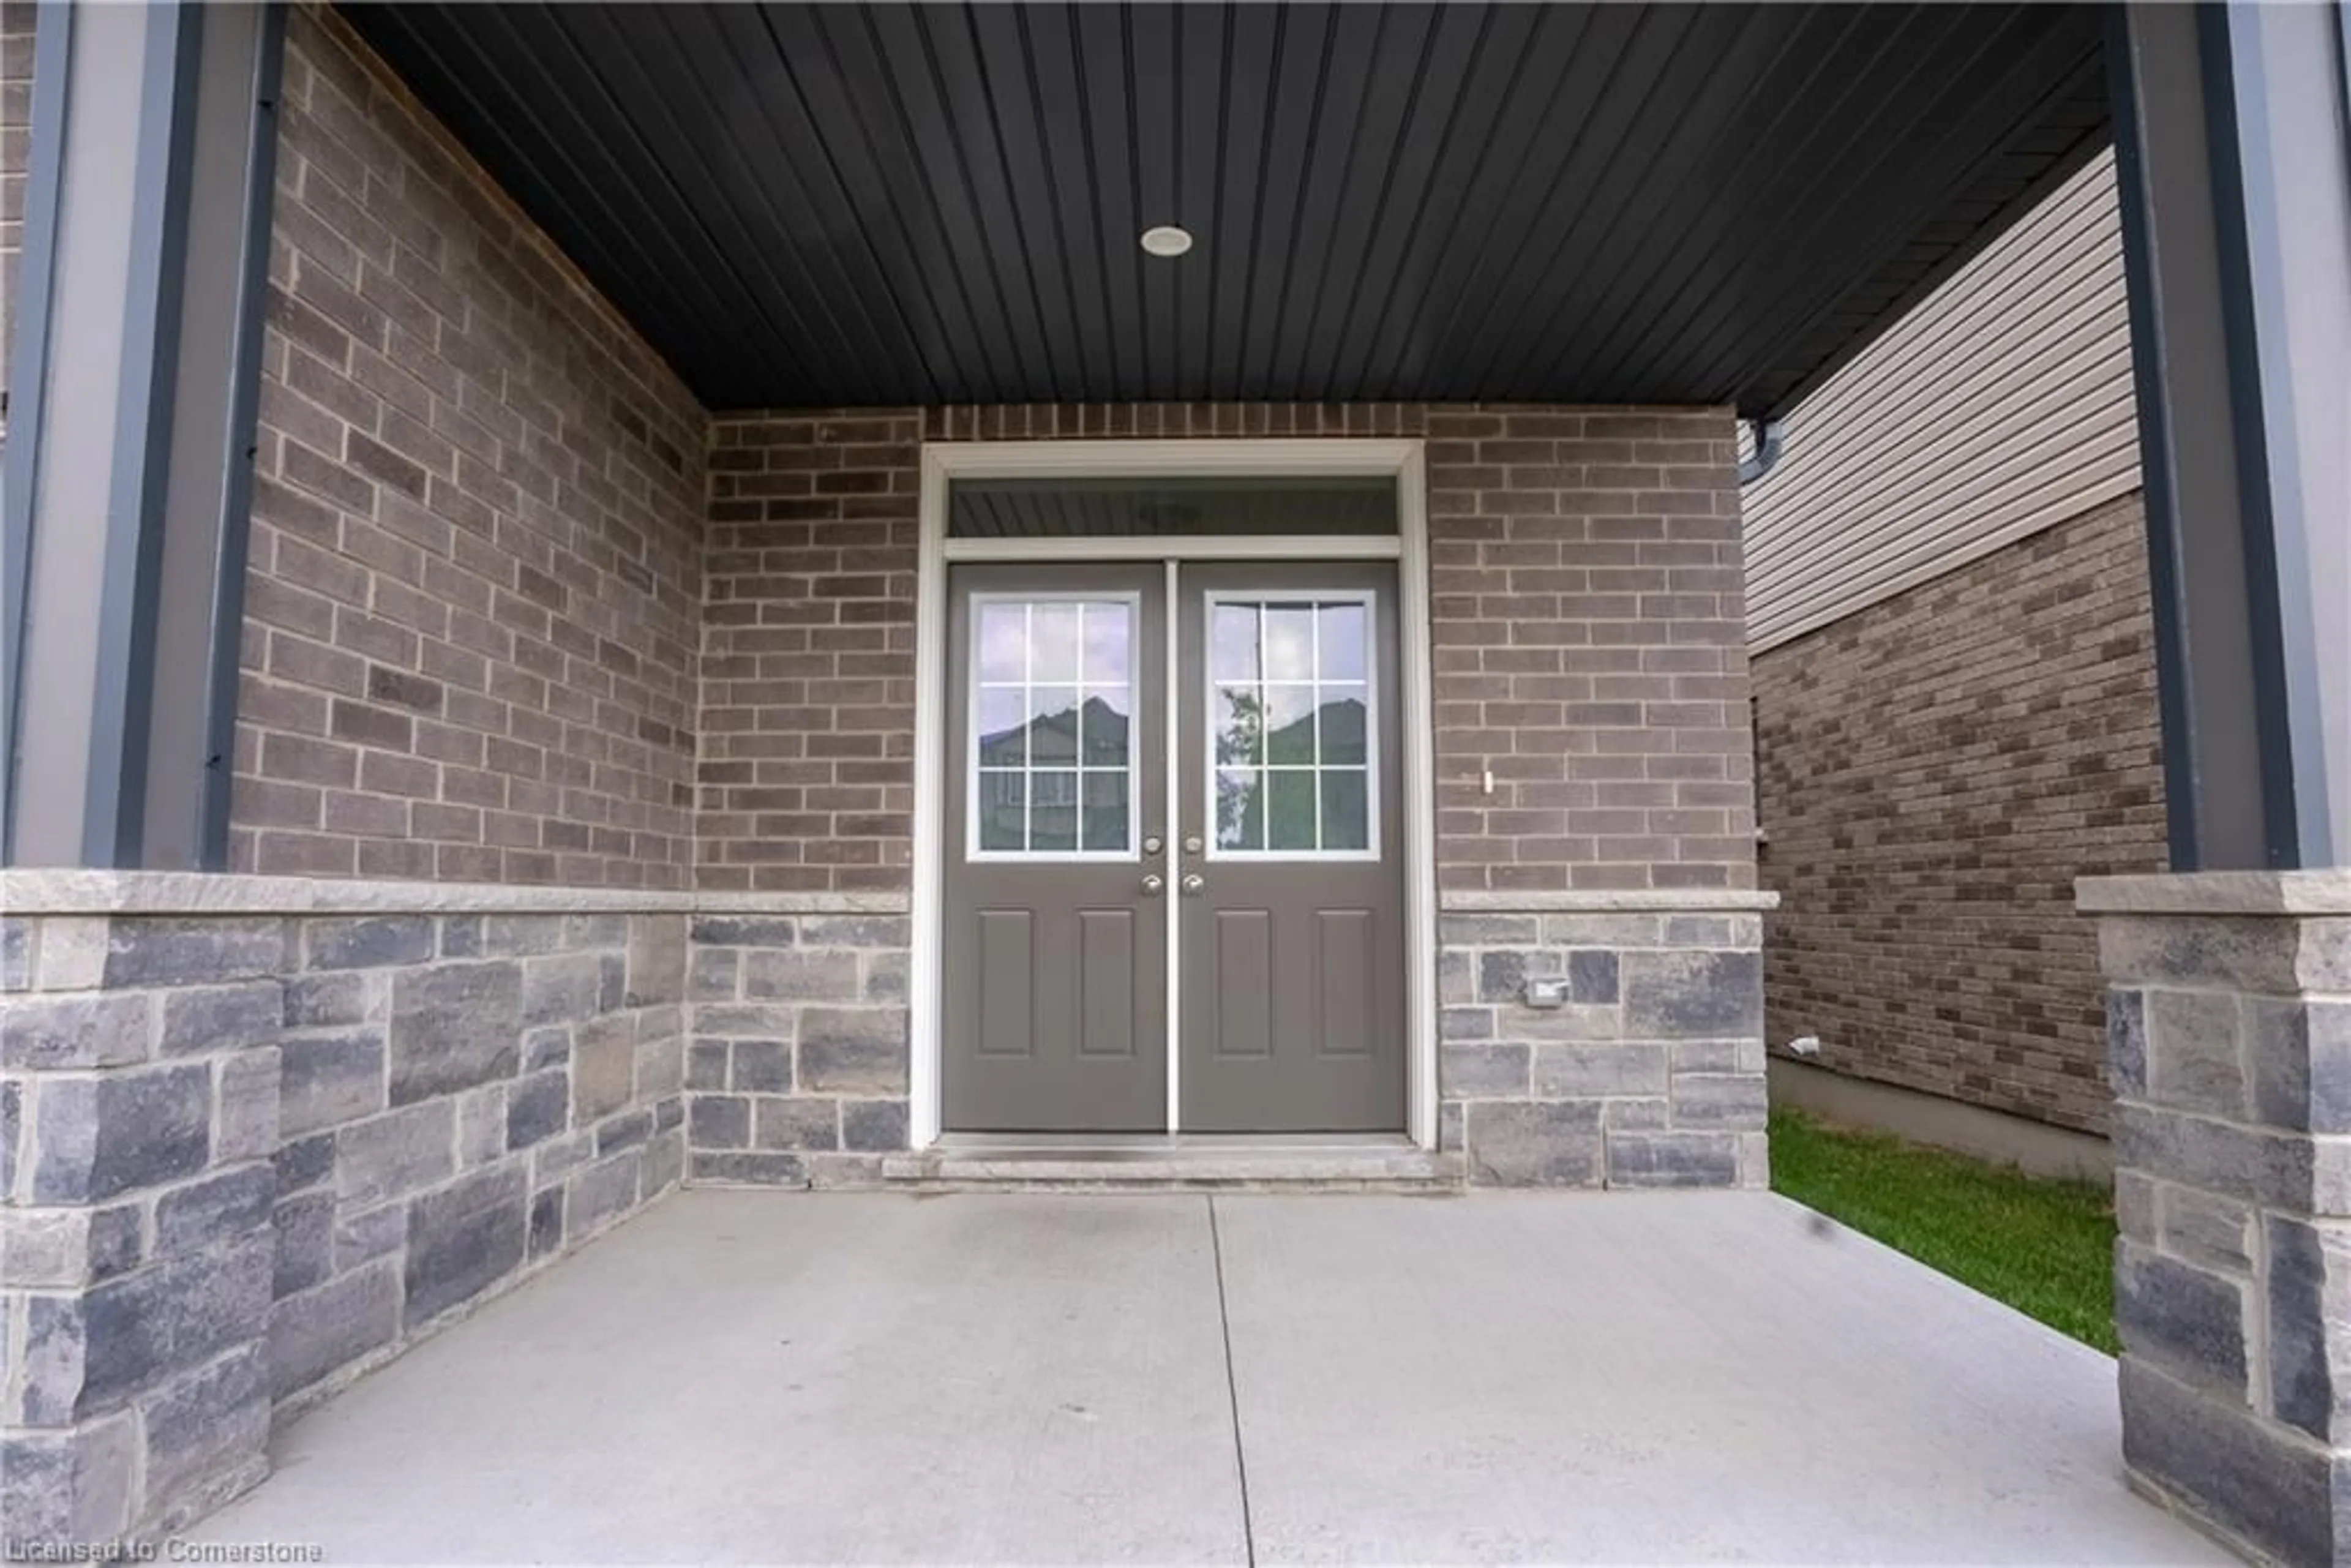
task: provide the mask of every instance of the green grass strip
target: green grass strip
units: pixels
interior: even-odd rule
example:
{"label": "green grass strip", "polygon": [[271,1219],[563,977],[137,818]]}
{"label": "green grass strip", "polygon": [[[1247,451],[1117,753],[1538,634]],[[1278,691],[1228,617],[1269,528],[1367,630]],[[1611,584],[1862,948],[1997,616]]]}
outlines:
{"label": "green grass strip", "polygon": [[1772,1188],[2104,1352],[2114,1353],[2113,1255],[2116,1228],[2110,1191],[2095,1182],[2050,1178],[1886,1135],[1831,1127],[1794,1111],[1780,1109],[1770,1114]]}

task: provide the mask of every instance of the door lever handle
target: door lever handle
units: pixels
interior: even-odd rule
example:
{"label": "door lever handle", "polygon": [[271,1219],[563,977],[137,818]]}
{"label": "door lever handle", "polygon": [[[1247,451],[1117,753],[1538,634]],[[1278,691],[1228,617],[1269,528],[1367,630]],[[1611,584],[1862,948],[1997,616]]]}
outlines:
{"label": "door lever handle", "polygon": [[1165,885],[1163,878],[1156,874],[1147,874],[1142,879],[1141,891],[1147,896],[1156,896],[1163,892]]}
{"label": "door lever handle", "polygon": [[1194,873],[1184,876],[1179,884],[1180,891],[1186,895],[1197,895],[1205,889],[1205,878],[1199,874]]}

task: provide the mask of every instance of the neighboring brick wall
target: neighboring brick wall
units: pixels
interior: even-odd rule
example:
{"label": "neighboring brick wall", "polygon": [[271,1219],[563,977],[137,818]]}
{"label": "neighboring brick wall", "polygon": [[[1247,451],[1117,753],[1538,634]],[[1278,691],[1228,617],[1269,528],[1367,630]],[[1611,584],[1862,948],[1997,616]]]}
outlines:
{"label": "neighboring brick wall", "polygon": [[2074,911],[2072,882],[2078,875],[2161,870],[2166,862],[2166,827],[2142,505],[2136,495],[2066,522],[1759,656],[1754,666],[1766,884],[1782,895],[1767,942],[1768,1039],[1818,1035],[1823,1066],[2092,1132],[2106,1126],[2096,935]]}
{"label": "neighboring brick wall", "polygon": [[709,534],[704,596],[696,883],[704,890],[904,890],[911,885],[915,595],[920,416],[912,411],[863,410],[726,417],[715,422],[710,459]]}
{"label": "neighboring brick wall", "polygon": [[240,700],[233,866],[269,873],[683,887],[691,878],[692,790],[705,502],[703,411],[674,377],[331,14],[304,6],[289,17]]}

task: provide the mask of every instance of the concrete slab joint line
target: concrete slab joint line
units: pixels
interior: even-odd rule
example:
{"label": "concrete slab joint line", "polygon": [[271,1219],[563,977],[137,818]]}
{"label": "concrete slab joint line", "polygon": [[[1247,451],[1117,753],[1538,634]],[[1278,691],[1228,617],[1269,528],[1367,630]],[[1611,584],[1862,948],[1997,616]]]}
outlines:
{"label": "concrete slab joint line", "polygon": [[1238,1381],[1233,1361],[1230,1308],[1227,1291],[1224,1256],[1215,1196],[1204,1198],[1209,1225],[1217,1297],[1218,1319],[1228,1398],[1229,1406],[1234,1459],[1246,1559],[1250,1568],[1255,1568],[1258,1553],[1250,1511],[1247,1441],[1243,1427]]}

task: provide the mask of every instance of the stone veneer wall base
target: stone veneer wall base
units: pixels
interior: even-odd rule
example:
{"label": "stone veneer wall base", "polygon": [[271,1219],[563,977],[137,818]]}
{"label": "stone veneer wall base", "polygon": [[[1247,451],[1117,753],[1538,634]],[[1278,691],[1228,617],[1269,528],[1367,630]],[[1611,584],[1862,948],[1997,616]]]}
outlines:
{"label": "stone veneer wall base", "polygon": [[2077,883],[2077,906],[2096,917],[2107,995],[2107,1055],[2116,1100],[2116,1312],[2125,1459],[2132,1483],[2250,1556],[2294,1563],[2351,1563],[2351,871],[2087,878]]}
{"label": "stone veneer wall base", "polygon": [[[5,871],[0,890],[0,1323],[7,1353],[0,1393],[0,1510],[10,1547],[151,1538],[199,1517],[265,1475],[268,1432],[678,1187],[686,1176],[689,956],[697,926],[770,924],[886,942],[904,923],[903,902],[874,894],[742,895],[134,873]],[[903,1012],[882,1001],[857,1044],[828,1036],[821,1010],[789,1035],[810,1058],[811,1088],[871,1097],[824,1101],[852,1150],[869,1145],[894,1113],[903,1145]],[[852,957],[858,994],[881,998],[902,983],[903,961]]]}
{"label": "stone veneer wall base", "polygon": [[[1638,1187],[1764,1186],[1769,1182],[1761,956],[1761,914],[1776,901],[1769,892],[1630,891],[1548,894],[1454,892],[1443,895],[1440,921],[1440,1149],[1463,1152],[1470,1184],[1511,1186]],[[1565,995],[1553,1008],[1528,1004],[1530,981],[1563,979]]]}

